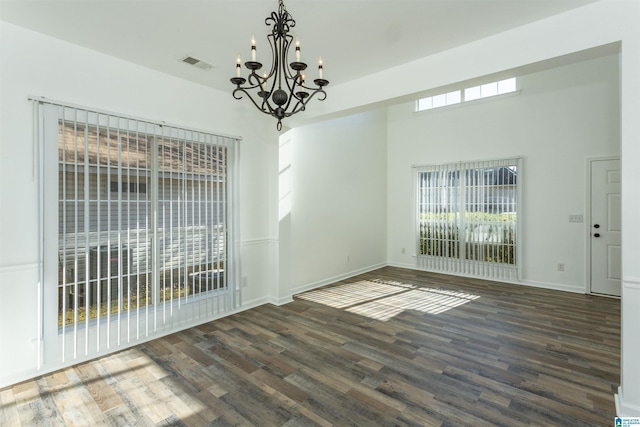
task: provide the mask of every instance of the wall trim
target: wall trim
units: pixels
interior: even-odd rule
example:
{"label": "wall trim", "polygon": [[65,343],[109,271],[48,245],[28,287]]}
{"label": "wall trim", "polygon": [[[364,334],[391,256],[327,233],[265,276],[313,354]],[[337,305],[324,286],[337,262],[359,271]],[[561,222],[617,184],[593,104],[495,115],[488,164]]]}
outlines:
{"label": "wall trim", "polygon": [[267,304],[269,304],[277,306],[281,306],[294,301],[293,300],[292,296],[287,296],[278,298],[271,296],[264,296],[247,302],[242,305],[242,311],[248,310]]}
{"label": "wall trim", "polygon": [[[199,319],[193,322],[187,322],[169,333],[172,333],[232,315],[267,304],[281,306],[293,302],[293,295],[311,290],[388,266],[420,271],[428,271],[416,268],[416,266],[399,263],[378,263],[318,281],[299,286],[292,289],[291,295],[280,297],[266,296],[244,302],[240,307],[225,313],[220,313],[205,320]],[[100,357],[105,355],[97,355],[86,360],[78,359],[64,365],[46,366],[39,370],[35,369],[30,369],[19,372],[13,372],[9,375],[0,376],[0,389],[9,386],[43,375]],[[528,281],[520,282],[504,282],[516,285],[529,286],[576,293],[585,294],[584,288],[553,283]],[[626,402],[622,398],[621,387],[615,396],[616,408],[618,416],[640,416],[640,407]],[[0,274],[21,271],[32,271],[40,267],[37,263],[16,265],[0,267]],[[242,242],[243,245],[254,245],[278,243],[276,239],[256,239]],[[640,280],[623,280],[623,287],[635,289],[640,289]],[[123,350],[160,337],[167,334],[158,334],[120,348]],[[464,276],[433,271],[433,273],[464,277]]]}
{"label": "wall trim", "polygon": [[293,302],[293,296],[291,295],[287,295],[289,296],[279,297],[280,298],[274,297],[269,297],[268,299],[268,303],[277,306],[281,306]]}
{"label": "wall trim", "polygon": [[[93,360],[106,357],[114,353],[113,352],[106,354],[96,354],[88,356],[81,356],[69,360],[64,363],[53,363],[45,364],[40,368],[27,369],[17,372],[12,372],[8,375],[0,375],[0,389],[7,387],[44,375],[84,363]],[[177,324],[174,328],[160,331],[130,343],[124,343],[118,347],[118,352],[123,351],[165,336],[233,315],[266,303],[267,301],[254,300],[241,306],[223,313],[216,313],[209,317],[190,320]]]}
{"label": "wall trim", "polygon": [[622,390],[622,386],[618,386],[618,393],[614,394],[614,398],[616,411],[616,415],[619,417],[640,417],[640,406],[629,403],[624,401],[623,396]]}
{"label": "wall trim", "polygon": [[624,288],[635,289],[640,289],[640,280],[630,280],[622,279],[622,283]]}
{"label": "wall trim", "polygon": [[553,290],[582,294],[587,294],[586,288],[584,287],[562,284],[558,283],[546,282],[530,281],[524,280],[520,282],[509,282],[511,283],[521,285]]}
{"label": "wall trim", "polygon": [[263,297],[258,298],[245,302],[244,301],[237,312],[238,313],[243,311],[248,310],[270,303],[269,297]]}
{"label": "wall trim", "polygon": [[390,263],[389,266],[409,269],[453,276],[470,278],[505,283],[522,286],[527,286],[546,289],[582,294],[586,294],[586,288],[582,287],[557,283],[534,281],[526,280],[518,281],[504,280],[497,278],[485,278],[477,276],[458,274],[451,272],[444,272],[432,270],[421,269],[414,265],[410,265],[397,263]]}
{"label": "wall trim", "polygon": [[41,267],[38,263],[28,263],[24,264],[18,264],[6,266],[0,266],[0,274],[5,273],[10,273],[24,271],[28,271],[37,270]]}
{"label": "wall trim", "polygon": [[402,268],[414,270],[420,270],[416,267],[415,263],[413,264],[401,263],[395,262],[389,262],[387,265],[391,267]]}
{"label": "wall trim", "polygon": [[375,270],[382,268],[388,265],[386,262],[382,263],[376,264],[366,267],[348,272],[315,282],[299,286],[292,289],[291,294],[292,296],[297,294],[318,288],[324,286],[362,274]]}
{"label": "wall trim", "polygon": [[259,239],[254,239],[242,240],[241,243],[242,246],[260,245],[265,244],[278,244],[279,240],[278,239],[268,238],[261,238]]}

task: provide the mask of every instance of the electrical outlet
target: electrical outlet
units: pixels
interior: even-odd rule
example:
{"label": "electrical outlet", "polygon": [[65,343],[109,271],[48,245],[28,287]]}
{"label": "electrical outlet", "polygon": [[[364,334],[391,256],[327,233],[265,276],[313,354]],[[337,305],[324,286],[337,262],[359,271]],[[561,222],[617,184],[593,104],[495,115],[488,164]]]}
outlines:
{"label": "electrical outlet", "polygon": [[561,272],[564,272],[565,270],[565,264],[561,263],[560,262],[557,266],[557,270]]}
{"label": "electrical outlet", "polygon": [[244,288],[248,286],[248,277],[244,276],[243,278],[242,276],[242,287]]}
{"label": "electrical outlet", "polygon": [[405,254],[406,250],[405,248],[401,248],[401,254]]}

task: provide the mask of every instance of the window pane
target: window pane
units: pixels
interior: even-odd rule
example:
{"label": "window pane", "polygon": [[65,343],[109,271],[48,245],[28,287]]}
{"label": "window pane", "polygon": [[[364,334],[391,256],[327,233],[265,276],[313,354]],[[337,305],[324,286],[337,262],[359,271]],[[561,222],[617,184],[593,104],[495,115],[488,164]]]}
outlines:
{"label": "window pane", "polygon": [[465,101],[469,101],[479,99],[481,94],[480,90],[480,86],[475,86],[477,87],[473,87],[465,89],[465,94],[464,92],[465,100]]}
{"label": "window pane", "polygon": [[426,97],[428,98],[423,98],[418,100],[418,106],[417,111],[421,111],[433,108],[432,99],[432,97]]}
{"label": "window pane", "polygon": [[498,82],[498,93],[501,94],[508,93],[516,91],[516,78],[514,77],[515,78],[506,79]]}
{"label": "window pane", "polygon": [[457,91],[451,92],[446,94],[446,104],[449,105],[456,104],[461,102],[461,91]]}
{"label": "window pane", "polygon": [[447,105],[446,100],[446,96],[445,94],[441,94],[433,97],[433,108],[441,107]]}
{"label": "window pane", "polygon": [[[464,89],[464,101],[470,101],[482,98],[491,97],[500,94],[502,94],[516,91],[516,77],[505,79],[498,82],[493,82],[482,85]],[[416,111],[421,111],[456,104],[463,102],[461,90],[457,90],[446,93],[420,99],[416,102]]]}
{"label": "window pane", "polygon": [[150,141],[147,136],[130,130],[94,126],[86,123],[60,120],[59,127],[58,149],[60,154],[58,190],[59,196],[59,253],[58,326],[70,324],[109,315],[124,308],[140,307],[142,299],[141,287],[147,290],[142,259],[137,249],[146,243],[147,233],[141,230],[140,224],[148,224],[150,216],[149,196],[146,192],[150,161]]}
{"label": "window pane", "polygon": [[483,98],[497,95],[497,82],[493,82],[491,83],[485,84],[481,86],[481,97]]}

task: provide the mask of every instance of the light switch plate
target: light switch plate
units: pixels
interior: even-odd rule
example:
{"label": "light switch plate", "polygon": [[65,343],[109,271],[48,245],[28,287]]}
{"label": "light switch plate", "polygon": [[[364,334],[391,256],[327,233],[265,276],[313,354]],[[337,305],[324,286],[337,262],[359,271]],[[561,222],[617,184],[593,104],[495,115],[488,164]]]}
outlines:
{"label": "light switch plate", "polygon": [[583,215],[579,214],[573,214],[569,215],[569,222],[578,223],[582,223],[583,221]]}

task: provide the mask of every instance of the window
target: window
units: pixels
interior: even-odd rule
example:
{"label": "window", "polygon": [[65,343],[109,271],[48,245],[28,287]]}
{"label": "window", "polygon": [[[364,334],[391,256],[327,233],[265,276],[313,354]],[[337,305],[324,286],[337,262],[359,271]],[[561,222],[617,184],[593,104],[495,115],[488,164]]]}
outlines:
{"label": "window", "polygon": [[515,278],[517,264],[518,173],[520,169],[518,159],[502,160],[429,166],[417,169],[417,252],[424,266],[431,269],[492,277]]}
{"label": "window", "polygon": [[[468,88],[463,91],[459,90],[424,98],[418,99],[416,107],[416,111],[422,111],[461,103],[508,93],[516,91],[516,77]],[[462,97],[463,93],[464,99]]]}
{"label": "window", "polygon": [[421,111],[451,105],[457,104],[461,102],[461,92],[462,91],[458,90],[447,93],[424,98],[418,100],[417,111]]}
{"label": "window", "polygon": [[[234,203],[236,187],[236,140],[201,132],[69,107],[45,104],[40,106],[43,122],[43,162],[49,174],[43,178],[44,240],[56,236],[57,245],[44,248],[44,283],[56,283],[57,321],[49,330],[64,336],[71,334],[73,339],[61,341],[72,343],[74,359],[81,341],[85,346],[85,355],[90,353],[87,343],[94,342],[98,353],[109,347],[143,337],[184,322],[204,319],[235,307],[238,272],[238,264],[233,242],[237,235]],[[54,317],[45,315],[45,324]]]}
{"label": "window", "polygon": [[[71,324],[78,319],[95,318],[173,300],[178,300],[225,287],[226,241],[225,187],[227,162],[227,148],[200,141],[197,134],[174,138],[147,134],[142,130],[134,131],[63,120],[59,122],[59,176],[58,180],[59,206],[59,324]],[[157,185],[157,196],[154,201],[146,191],[154,175]],[[157,269],[160,273],[159,289],[153,289],[151,275]],[[151,247],[153,228],[157,230],[158,248]],[[154,269],[151,255],[156,248],[158,260]],[[154,228],[152,213],[157,208],[157,223]],[[108,182],[110,191],[104,191]]]}
{"label": "window", "polygon": [[465,102],[494,96],[508,93],[516,91],[516,77],[512,78],[468,88],[464,89],[464,94]]}

